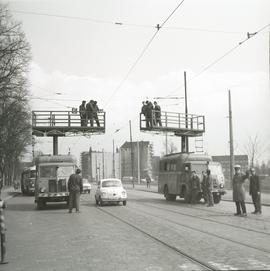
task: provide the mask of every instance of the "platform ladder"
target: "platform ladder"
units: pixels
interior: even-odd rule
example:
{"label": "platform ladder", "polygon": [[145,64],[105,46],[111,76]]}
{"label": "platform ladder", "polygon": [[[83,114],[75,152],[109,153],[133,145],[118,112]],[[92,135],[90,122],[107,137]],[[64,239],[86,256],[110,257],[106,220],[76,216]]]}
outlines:
{"label": "platform ladder", "polygon": [[205,152],[204,151],[203,146],[203,136],[198,136],[200,137],[195,137],[195,148],[196,152],[201,153]]}

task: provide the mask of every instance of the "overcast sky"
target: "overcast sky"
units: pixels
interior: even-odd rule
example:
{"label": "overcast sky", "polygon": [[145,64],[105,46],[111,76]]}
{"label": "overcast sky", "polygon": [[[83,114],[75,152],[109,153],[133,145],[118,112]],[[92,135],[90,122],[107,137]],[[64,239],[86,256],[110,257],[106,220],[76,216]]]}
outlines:
{"label": "overcast sky", "polygon": [[[270,115],[269,60],[269,26],[245,42],[215,64],[209,67],[210,64],[217,60],[247,38],[247,32],[254,33],[270,23],[270,1],[259,0],[204,0],[186,0],[159,31],[150,45],[127,79],[123,81],[127,73],[156,31],[155,26],[164,22],[181,1],[171,0],[84,0],[77,1],[59,0],[36,1],[21,0],[7,2],[15,19],[21,21],[28,40],[31,44],[33,57],[29,76],[32,97],[31,104],[33,110],[68,110],[72,107],[78,107],[81,100],[97,99],[100,108],[104,108],[107,114],[106,134],[101,136],[59,138],[59,153],[67,153],[69,148],[78,158],[80,152],[87,150],[91,144],[93,149],[111,151],[113,137],[118,146],[130,138],[128,122],[132,120],[133,140],[151,140],[154,144],[155,153],[159,155],[164,149],[163,144],[165,137],[161,135],[140,133],[138,124],[141,101],[147,99],[153,100],[155,96],[184,95],[183,82],[183,72],[187,70],[188,100],[189,113],[206,115],[206,132],[204,136],[204,150],[213,155],[229,154],[228,105],[228,88],[232,94],[234,136],[236,154],[243,154],[249,138],[258,135],[263,146],[268,149],[260,159],[269,159],[270,131],[269,119]],[[162,100],[160,104],[163,111],[184,112],[184,101]],[[51,138],[38,138],[37,147],[46,153],[52,152]],[[177,144],[180,151],[180,138],[170,137]],[[75,101],[63,101],[68,98]],[[120,129],[119,133],[114,133],[116,129]],[[190,149],[194,149],[193,140]],[[40,100],[37,97],[51,100]],[[62,15],[57,17],[48,15]],[[46,15],[33,14],[41,13]]]}

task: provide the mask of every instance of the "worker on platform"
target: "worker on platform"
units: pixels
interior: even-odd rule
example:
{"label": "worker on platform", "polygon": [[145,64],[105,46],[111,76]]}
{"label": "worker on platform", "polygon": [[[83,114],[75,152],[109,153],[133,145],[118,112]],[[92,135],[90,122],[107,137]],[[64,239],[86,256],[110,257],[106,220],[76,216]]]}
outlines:
{"label": "worker on platform", "polygon": [[90,126],[93,127],[93,110],[94,112],[93,103],[95,101],[91,100],[86,104],[86,127],[88,123],[88,120],[90,120]]}
{"label": "worker on platform", "polygon": [[86,102],[87,101],[83,100],[81,105],[79,106],[79,110],[81,121],[81,126],[86,126],[86,105],[85,107]]}
{"label": "worker on platform", "polygon": [[152,102],[148,101],[146,101],[146,126],[147,128],[151,128],[153,125],[153,106]]}
{"label": "worker on platform", "polygon": [[160,127],[162,126],[161,119],[161,107],[156,103],[158,102],[154,101],[154,125],[157,126],[159,125]]}
{"label": "worker on platform", "polygon": [[235,202],[236,206],[236,213],[233,215],[238,216],[242,216],[246,217],[247,215],[245,203],[245,191],[244,184],[245,180],[249,177],[249,173],[247,171],[245,175],[241,173],[241,167],[240,165],[236,165],[234,166],[235,172],[232,182],[233,190],[233,201]]}
{"label": "worker on platform", "polygon": [[97,101],[94,101],[93,104],[93,117],[97,125],[97,127],[100,127],[100,125],[98,117],[99,108],[97,104]]}

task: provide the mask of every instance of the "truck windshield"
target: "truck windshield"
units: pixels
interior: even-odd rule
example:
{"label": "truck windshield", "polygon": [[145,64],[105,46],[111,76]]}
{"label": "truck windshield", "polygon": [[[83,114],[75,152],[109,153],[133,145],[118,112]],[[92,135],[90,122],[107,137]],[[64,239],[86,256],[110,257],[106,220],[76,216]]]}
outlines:
{"label": "truck windshield", "polygon": [[63,177],[67,177],[71,175],[73,172],[73,166],[57,166],[52,165],[48,166],[41,166],[40,169],[40,177],[43,178],[54,178],[58,177],[59,178]]}
{"label": "truck windshield", "polygon": [[221,165],[217,164],[209,164],[208,166],[211,172],[211,174],[216,175],[221,175],[223,174]]}

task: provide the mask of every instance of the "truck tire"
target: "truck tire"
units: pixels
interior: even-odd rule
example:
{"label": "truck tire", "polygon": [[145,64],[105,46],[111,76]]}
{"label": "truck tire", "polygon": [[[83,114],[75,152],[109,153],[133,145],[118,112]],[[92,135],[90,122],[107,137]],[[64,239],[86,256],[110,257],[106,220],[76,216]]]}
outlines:
{"label": "truck tire", "polygon": [[164,190],[164,197],[165,197],[167,201],[175,201],[176,199],[176,195],[172,194],[169,194],[168,187],[169,186],[165,185]]}
{"label": "truck tire", "polygon": [[214,203],[217,204],[219,203],[221,199],[221,195],[220,194],[218,195],[215,193],[214,192],[213,197]]}
{"label": "truck tire", "polygon": [[46,204],[47,203],[43,200],[42,199],[38,199],[37,204],[37,210],[41,210],[45,208]]}

